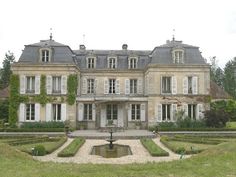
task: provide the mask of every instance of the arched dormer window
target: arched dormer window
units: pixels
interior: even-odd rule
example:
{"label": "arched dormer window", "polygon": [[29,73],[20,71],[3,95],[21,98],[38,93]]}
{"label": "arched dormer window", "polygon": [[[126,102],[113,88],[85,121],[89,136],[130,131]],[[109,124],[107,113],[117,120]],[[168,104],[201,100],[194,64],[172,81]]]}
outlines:
{"label": "arched dormer window", "polygon": [[177,64],[181,64],[184,63],[184,49],[173,49],[172,51],[172,55],[173,63]]}
{"label": "arched dormer window", "polygon": [[40,48],[40,61],[46,63],[51,61],[51,49],[46,48],[42,48],[41,50]]}

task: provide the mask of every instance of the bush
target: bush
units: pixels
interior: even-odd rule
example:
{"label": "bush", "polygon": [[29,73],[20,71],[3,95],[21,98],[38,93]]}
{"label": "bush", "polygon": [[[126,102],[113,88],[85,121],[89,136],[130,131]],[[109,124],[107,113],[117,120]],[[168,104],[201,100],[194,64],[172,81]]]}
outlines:
{"label": "bush", "polygon": [[1,112],[0,117],[0,122],[2,120],[4,122],[8,122],[9,107],[9,101],[7,100],[0,100],[0,114]]}
{"label": "bush", "polygon": [[204,121],[205,120],[194,120],[188,117],[184,117],[186,118],[179,118],[176,123],[177,127],[180,128],[202,128],[206,127],[206,125]]}
{"label": "bush", "polygon": [[159,124],[159,128],[172,128],[176,127],[176,124],[173,122],[162,122],[160,123]]}
{"label": "bush", "polygon": [[37,145],[37,147],[36,145],[32,151],[32,155],[37,156],[44,156],[46,153],[45,147],[42,145]]}
{"label": "bush", "polygon": [[64,128],[0,128],[0,132],[64,132]]}
{"label": "bush", "polygon": [[21,128],[33,128],[31,129],[36,128],[64,128],[64,122],[52,121],[48,122],[26,122],[21,125]]}
{"label": "bush", "polygon": [[143,146],[147,149],[150,154],[150,155],[155,156],[169,156],[169,153],[162,149],[155,143],[154,143],[152,139],[149,139],[144,138],[140,139],[140,140]]}
{"label": "bush", "polygon": [[176,153],[181,154],[185,154],[186,151],[184,147],[178,147],[175,151]]}
{"label": "bush", "polygon": [[58,157],[70,157],[75,155],[81,146],[85,143],[85,139],[83,138],[77,138],[75,139],[66,147],[60,152],[58,153]]}
{"label": "bush", "polygon": [[205,121],[207,126],[210,127],[215,127],[220,128],[225,127],[226,123],[227,122],[229,121],[229,117],[228,113],[225,112],[225,110],[207,110],[209,111],[205,111]]}

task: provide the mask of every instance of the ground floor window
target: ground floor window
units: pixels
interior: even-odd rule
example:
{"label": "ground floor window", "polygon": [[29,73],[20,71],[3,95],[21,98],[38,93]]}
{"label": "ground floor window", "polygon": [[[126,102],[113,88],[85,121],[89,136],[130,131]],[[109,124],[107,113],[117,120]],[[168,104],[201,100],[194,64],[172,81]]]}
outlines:
{"label": "ground floor window", "polygon": [[35,104],[26,104],[26,120],[30,121],[35,120]]}
{"label": "ground floor window", "polygon": [[84,104],[84,120],[92,120],[92,104]]}
{"label": "ground floor window", "polygon": [[118,114],[118,106],[115,104],[110,104],[108,105],[107,106],[107,120],[117,120]]}
{"label": "ground floor window", "polygon": [[162,104],[162,121],[169,121],[171,118],[171,105],[169,104]]}
{"label": "ground floor window", "polygon": [[196,109],[197,105],[193,104],[188,104],[188,117],[189,117],[195,120],[196,118]]}
{"label": "ground floor window", "polygon": [[134,120],[140,120],[140,104],[132,104],[131,107],[131,119]]}
{"label": "ground floor window", "polygon": [[53,106],[53,113],[52,111],[53,116],[53,120],[56,121],[60,121],[61,119],[61,104],[55,104],[51,105]]}

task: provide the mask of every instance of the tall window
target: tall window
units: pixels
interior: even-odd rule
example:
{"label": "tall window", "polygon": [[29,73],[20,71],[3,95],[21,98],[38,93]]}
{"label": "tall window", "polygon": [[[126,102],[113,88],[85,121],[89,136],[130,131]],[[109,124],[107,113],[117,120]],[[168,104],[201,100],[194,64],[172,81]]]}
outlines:
{"label": "tall window", "polygon": [[178,51],[174,51],[173,54],[173,59],[174,63],[178,63],[176,64],[180,63],[183,63],[183,51],[176,50]]}
{"label": "tall window", "polygon": [[89,69],[95,68],[95,58],[89,57],[91,58],[87,58],[87,68],[91,68]]}
{"label": "tall window", "polygon": [[94,79],[88,79],[87,82],[87,93],[90,94],[94,93]]}
{"label": "tall window", "polygon": [[107,106],[107,120],[117,120],[118,114],[118,106],[115,104],[110,104],[108,105]]}
{"label": "tall window", "polygon": [[42,50],[41,52],[41,56],[42,58],[41,57],[42,62],[49,62],[49,50]]}
{"label": "tall window", "polygon": [[193,83],[192,85],[193,81],[192,83],[192,77],[188,77],[188,94],[192,94],[193,92],[192,87]]}
{"label": "tall window", "polygon": [[162,93],[171,93],[171,77],[162,77]]}
{"label": "tall window", "polygon": [[109,79],[109,93],[111,94],[115,93],[115,86],[116,80],[114,79]]}
{"label": "tall window", "polygon": [[140,120],[140,111],[141,113],[140,108],[140,104],[132,104],[131,107],[131,116],[132,120]]}
{"label": "tall window", "polygon": [[35,91],[35,77],[33,76],[27,76],[26,79],[26,92],[29,93],[34,93]]}
{"label": "tall window", "polygon": [[137,92],[137,79],[130,79],[130,94],[136,94]]}
{"label": "tall window", "polygon": [[171,119],[171,115],[170,117],[171,113],[171,105],[169,104],[162,104],[162,120],[164,121],[168,121]]}
{"label": "tall window", "polygon": [[133,69],[137,68],[137,58],[130,58],[129,61],[129,68],[131,69]]}
{"label": "tall window", "polygon": [[92,120],[92,104],[84,104],[84,120]]}
{"label": "tall window", "polygon": [[35,104],[26,104],[26,120],[31,121],[35,120]]}
{"label": "tall window", "polygon": [[114,69],[115,67],[116,69],[116,58],[108,58],[108,68]]}
{"label": "tall window", "polygon": [[197,105],[193,104],[188,104],[188,117],[189,117],[195,120],[196,118],[196,109]]}
{"label": "tall window", "polygon": [[53,120],[56,121],[60,121],[61,119],[61,104],[53,104]]}
{"label": "tall window", "polygon": [[60,93],[61,91],[61,77],[59,76],[54,76],[52,77],[53,91],[52,89],[53,93]]}

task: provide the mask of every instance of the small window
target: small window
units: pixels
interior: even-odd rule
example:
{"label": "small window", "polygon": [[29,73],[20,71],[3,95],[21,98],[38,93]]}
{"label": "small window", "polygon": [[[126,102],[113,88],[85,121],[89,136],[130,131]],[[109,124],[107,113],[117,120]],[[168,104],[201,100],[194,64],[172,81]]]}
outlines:
{"label": "small window", "polygon": [[162,93],[171,93],[171,77],[162,77]]}
{"label": "small window", "polygon": [[52,79],[53,88],[52,92],[55,93],[61,93],[61,77],[59,76],[53,76]]}
{"label": "small window", "polygon": [[26,104],[26,120],[29,121],[34,121],[35,119],[35,104]]}
{"label": "small window", "polygon": [[84,104],[84,120],[92,120],[92,104]]}
{"label": "small window", "polygon": [[179,64],[180,63],[184,63],[184,51],[182,50],[174,50],[172,54],[173,59],[173,63]]}
{"label": "small window", "polygon": [[90,94],[94,93],[94,79],[88,79],[87,82],[87,93]]}
{"label": "small window", "polygon": [[130,94],[136,94],[137,92],[137,79],[130,79]]}
{"label": "small window", "polygon": [[113,69],[115,69],[117,65],[116,60],[117,62],[116,58],[112,57],[108,58],[108,68]]}
{"label": "small window", "polygon": [[27,76],[26,79],[26,93],[34,93],[35,91],[35,77],[33,76]]}
{"label": "small window", "polygon": [[137,67],[137,58],[131,57],[133,58],[129,58],[129,69],[136,69]]}
{"label": "small window", "polygon": [[53,113],[52,117],[53,115],[53,120],[56,121],[60,121],[61,119],[61,104],[53,104],[53,110],[52,115]]}
{"label": "small window", "polygon": [[110,104],[108,105],[107,106],[107,120],[117,120],[118,114],[118,106],[115,104]]}
{"label": "small window", "polygon": [[188,117],[190,117],[192,119],[196,120],[196,109],[197,105],[193,104],[188,104]]}
{"label": "small window", "polygon": [[109,79],[109,93],[112,94],[116,93],[115,90],[115,86],[116,80],[114,79]]}
{"label": "small window", "polygon": [[41,58],[42,62],[49,62],[49,50],[42,50],[41,53],[42,60]]}
{"label": "small window", "polygon": [[90,57],[88,58],[87,59],[87,68],[91,69],[95,68],[95,58],[94,57]]}
{"label": "small window", "polygon": [[162,104],[162,121],[170,121],[171,117],[171,105],[169,104]]}
{"label": "small window", "polygon": [[134,120],[140,120],[140,112],[141,114],[140,108],[140,104],[132,104],[131,107],[131,119]]}

